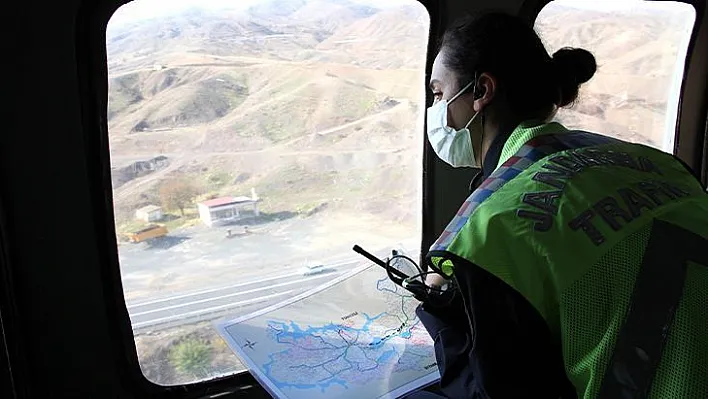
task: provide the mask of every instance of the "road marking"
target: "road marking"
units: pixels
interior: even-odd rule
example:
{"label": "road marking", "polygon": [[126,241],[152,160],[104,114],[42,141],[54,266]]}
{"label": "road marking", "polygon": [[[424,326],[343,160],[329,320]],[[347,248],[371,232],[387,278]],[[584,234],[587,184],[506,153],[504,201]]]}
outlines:
{"label": "road marking", "polygon": [[280,296],[288,295],[296,290],[287,291],[251,299],[210,308],[194,311],[182,314],[165,317],[132,324],[132,328],[135,329],[147,326],[154,325],[174,320],[185,319],[192,316],[202,315],[220,310],[231,308],[264,301]]}
{"label": "road marking", "polygon": [[233,297],[267,290],[279,287],[296,284],[307,281],[318,279],[325,277],[330,277],[335,278],[341,274],[335,274],[328,273],[302,279],[287,282],[268,286],[260,288],[223,295],[190,302],[173,305],[160,308],[137,313],[130,314],[131,317],[134,317],[157,312],[193,305],[201,303],[209,302],[225,298]]}
{"label": "road marking", "polygon": [[[301,271],[293,273],[253,280],[229,286],[210,289],[184,294],[174,296],[155,300],[127,305],[127,309],[155,304],[158,303],[172,301],[178,299],[210,293],[259,283],[265,282],[298,275],[302,275]],[[343,261],[326,266],[328,267],[336,267],[350,264],[357,263],[357,260],[346,260],[348,261]]]}

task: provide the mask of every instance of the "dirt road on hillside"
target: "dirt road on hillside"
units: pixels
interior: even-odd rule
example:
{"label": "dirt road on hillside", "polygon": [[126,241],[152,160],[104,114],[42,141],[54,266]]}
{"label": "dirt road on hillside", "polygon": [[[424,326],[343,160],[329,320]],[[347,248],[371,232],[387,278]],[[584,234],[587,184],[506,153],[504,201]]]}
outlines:
{"label": "dirt road on hillside", "polygon": [[[324,136],[349,128],[396,111],[401,107],[408,107],[408,100],[404,100],[395,106],[386,110],[367,116],[358,120],[281,142],[271,147],[256,150],[234,151],[216,151],[202,152],[198,150],[205,137],[199,137],[186,151],[157,154],[153,152],[145,153],[143,157],[151,157],[157,155],[167,156],[170,164],[165,168],[130,181],[114,190],[113,196],[114,202],[120,202],[133,195],[139,194],[149,185],[156,182],[190,162],[199,159],[203,159],[218,156],[230,156],[264,154],[274,154],[280,156],[313,155],[349,154],[362,153],[395,153],[405,148],[378,149],[334,150],[330,149],[314,150],[296,150],[289,147],[305,139],[319,135]],[[126,156],[112,155],[112,163],[118,163],[122,160],[135,160],[139,154],[132,153]],[[153,132],[153,134],[172,134],[169,132]]]}

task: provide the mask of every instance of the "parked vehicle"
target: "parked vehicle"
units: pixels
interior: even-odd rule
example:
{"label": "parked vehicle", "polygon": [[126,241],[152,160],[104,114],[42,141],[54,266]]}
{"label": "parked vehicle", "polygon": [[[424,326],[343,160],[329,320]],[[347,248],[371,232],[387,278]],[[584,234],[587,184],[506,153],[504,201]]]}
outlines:
{"label": "parked vehicle", "polygon": [[151,225],[147,227],[138,231],[134,232],[128,234],[129,240],[133,243],[138,243],[157,238],[167,235],[168,231],[166,227],[161,225]]}

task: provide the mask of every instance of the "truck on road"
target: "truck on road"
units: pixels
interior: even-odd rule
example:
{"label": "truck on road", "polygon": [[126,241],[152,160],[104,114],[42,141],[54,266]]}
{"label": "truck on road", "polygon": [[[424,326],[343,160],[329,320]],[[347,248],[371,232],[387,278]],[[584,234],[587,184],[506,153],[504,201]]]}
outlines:
{"label": "truck on road", "polygon": [[134,232],[128,234],[129,241],[133,243],[138,243],[146,241],[152,239],[162,237],[167,235],[168,231],[166,227],[161,225],[150,225],[150,226]]}

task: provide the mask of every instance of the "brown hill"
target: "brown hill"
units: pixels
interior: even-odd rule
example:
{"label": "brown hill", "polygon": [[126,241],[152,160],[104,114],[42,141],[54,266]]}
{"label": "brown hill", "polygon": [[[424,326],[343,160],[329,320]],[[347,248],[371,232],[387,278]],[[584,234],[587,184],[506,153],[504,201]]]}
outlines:
{"label": "brown hill", "polygon": [[652,5],[644,7],[622,8],[605,12],[571,8],[551,4],[542,11],[537,20],[536,28],[551,54],[562,47],[582,47],[592,52],[598,61],[598,70],[594,78],[582,88],[579,103],[572,109],[559,112],[559,119],[567,124],[657,146],[661,146],[665,133],[665,119],[667,103],[676,71],[675,67],[680,46],[686,44],[687,31],[690,27],[690,11],[685,7],[653,9]]}
{"label": "brown hill", "polygon": [[396,69],[400,68],[415,69],[425,68],[425,40],[420,40],[428,36],[429,17],[425,9],[421,4],[384,10],[364,19],[359,20],[339,30],[316,47],[322,54],[318,55],[320,60],[346,63],[382,69]]}
{"label": "brown hill", "polygon": [[189,126],[210,122],[222,117],[245,100],[248,95],[248,88],[237,76],[208,68],[177,68],[157,71],[146,71],[130,73],[110,79],[109,109],[108,115],[112,130],[116,134]]}
{"label": "brown hill", "polygon": [[224,9],[214,10],[190,9],[179,15],[171,15],[109,28],[107,32],[107,47],[111,72],[118,73],[141,68],[150,68],[156,63],[169,63],[175,61],[171,54],[200,54],[212,57],[244,56],[282,60],[303,60],[311,57],[316,46],[339,29],[374,14],[379,10],[343,0],[279,0],[264,3],[244,10]]}
{"label": "brown hill", "polygon": [[[273,3],[244,11],[194,12],[130,26],[112,32],[108,39],[110,79],[109,114],[112,161],[117,168],[162,155],[168,158],[167,167],[122,179],[115,197],[119,216],[130,217],[134,208],[154,200],[159,182],[176,175],[189,176],[207,194],[248,192],[254,186],[265,199],[265,210],[305,209],[327,203],[326,212],[364,210],[387,220],[413,219],[411,203],[401,200],[416,198],[419,157],[422,146],[424,67],[428,20],[424,8],[417,6],[379,10],[354,5],[347,1],[293,0],[280,7]],[[584,12],[561,7],[547,7],[539,18],[538,29],[551,52],[563,46],[581,46],[595,52],[600,67],[597,75],[583,90],[575,108],[559,113],[559,119],[573,128],[583,128],[659,145],[661,141],[669,81],[681,37],[675,22],[661,20],[667,16],[655,13],[621,14]],[[400,199],[387,206],[380,206],[381,193]],[[209,177],[222,175],[216,187]]]}

